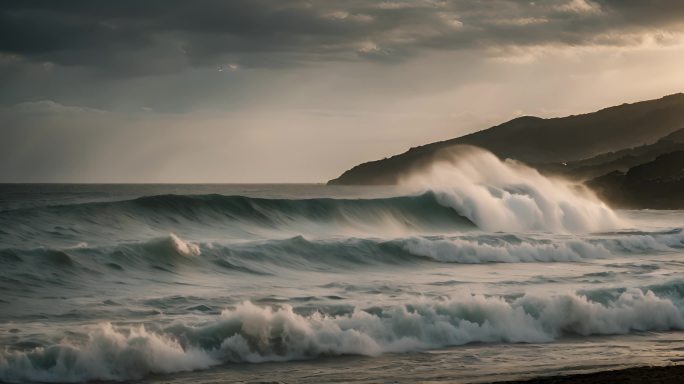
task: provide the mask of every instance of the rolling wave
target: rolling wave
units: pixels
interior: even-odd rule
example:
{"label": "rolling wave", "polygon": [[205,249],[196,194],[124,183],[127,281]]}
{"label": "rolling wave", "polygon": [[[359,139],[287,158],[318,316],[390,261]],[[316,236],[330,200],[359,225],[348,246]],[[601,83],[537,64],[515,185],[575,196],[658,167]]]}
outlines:
{"label": "rolling wave", "polygon": [[539,295],[530,294],[514,299],[468,294],[446,299],[425,299],[403,305],[380,308],[356,308],[346,313],[331,315],[321,312],[302,314],[290,306],[264,307],[245,302],[222,312],[220,316],[200,324],[176,323],[153,332],[144,327],[118,327],[105,323],[94,327],[83,337],[26,350],[0,350],[0,381],[75,382],[89,380],[125,380],[139,378],[151,373],[166,373],[204,369],[228,362],[250,362],[283,361],[342,355],[376,355],[389,352],[398,353],[479,342],[492,343],[550,342],[566,336],[613,335],[641,331],[684,330],[684,310],[682,306],[681,287],[674,291],[670,283],[665,290],[669,295],[658,296],[653,290],[630,289],[616,291],[599,301],[583,294]]}
{"label": "rolling wave", "polygon": [[90,241],[109,242],[114,239],[153,237],[176,230],[236,238],[264,237],[268,238],[305,233],[316,234],[347,234],[354,235],[371,233],[386,234],[463,231],[474,228],[472,222],[458,213],[454,209],[440,204],[435,193],[426,193],[419,195],[371,199],[268,199],[239,196],[207,195],[165,195],[149,196],[123,201],[75,204],[12,210],[0,212],[0,222],[7,231],[0,235],[0,242],[20,246],[30,241],[43,244],[47,241],[61,243]]}
{"label": "rolling wave", "polygon": [[216,195],[164,195],[144,196],[130,200],[12,209],[0,212],[0,227],[9,229],[0,234],[0,241],[6,244],[40,243],[109,242],[113,239],[148,238],[170,232],[199,233],[238,239],[265,238],[281,238],[290,235],[339,235],[356,236],[372,234],[390,236],[413,234],[461,232],[476,228],[487,231],[563,233],[587,233],[619,229],[625,225],[614,212],[590,193],[569,182],[546,178],[533,169],[512,161],[502,161],[492,154],[479,149],[458,147],[456,152],[420,172],[406,176],[397,192],[405,195],[393,197],[358,199],[333,198],[281,199]]}
{"label": "rolling wave", "polygon": [[681,252],[684,247],[684,229],[677,228],[668,231],[607,233],[588,236],[561,236],[470,233],[454,236],[445,235],[413,236],[394,238],[357,238],[351,237],[319,239],[309,239],[302,236],[280,239],[233,242],[194,242],[182,239],[174,234],[146,241],[94,247],[83,244],[72,248],[0,249],[0,279],[12,277],[14,281],[25,279],[55,281],[54,276],[79,273],[91,274],[136,272],[147,269],[163,272],[181,273],[185,269],[210,273],[243,273],[259,275],[277,274],[283,270],[298,270],[325,271],[363,269],[374,266],[410,267],[420,263],[444,263],[467,264],[500,263],[569,262],[646,254],[654,255]]}
{"label": "rolling wave", "polygon": [[[492,343],[549,342],[568,336],[612,335],[643,331],[684,330],[684,283],[678,279],[662,285],[663,276],[681,276],[684,233],[679,214],[666,221],[636,212],[628,223],[586,191],[566,181],[550,179],[525,166],[469,147],[455,159],[449,154],[420,173],[406,175],[393,198],[301,198],[321,191],[297,187],[280,194],[288,198],[263,198],[240,196],[245,188],[180,188],[127,186],[117,193],[95,198],[121,200],[93,202],[93,196],[69,195],[29,204],[10,204],[0,215],[0,299],[1,312],[0,382],[71,382],[138,379],[149,374],[199,370],[226,363],[284,361],[343,355],[372,355],[408,352],[479,342]],[[581,263],[557,266],[464,267],[466,263]],[[164,194],[170,191],[184,193],[218,191],[236,194]],[[554,270],[548,275],[538,275],[540,270]]]}

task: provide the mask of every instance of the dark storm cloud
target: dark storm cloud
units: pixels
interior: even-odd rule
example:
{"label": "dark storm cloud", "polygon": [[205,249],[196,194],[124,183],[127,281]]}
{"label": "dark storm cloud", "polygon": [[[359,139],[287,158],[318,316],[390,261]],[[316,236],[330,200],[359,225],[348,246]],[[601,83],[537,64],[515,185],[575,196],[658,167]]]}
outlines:
{"label": "dark storm cloud", "polygon": [[639,42],[630,36],[648,31],[669,30],[684,19],[684,2],[677,0],[573,0],[529,1],[507,0],[473,1],[458,0],[452,1],[423,0],[407,1],[281,1],[271,0],[217,1],[129,0],[5,1],[0,5],[0,63],[10,58],[79,67],[111,74],[132,75],[173,73],[189,67],[218,65],[232,63],[245,67],[278,67],[322,61],[365,60],[397,62],[424,49],[449,50],[556,44],[583,45],[624,45]]}

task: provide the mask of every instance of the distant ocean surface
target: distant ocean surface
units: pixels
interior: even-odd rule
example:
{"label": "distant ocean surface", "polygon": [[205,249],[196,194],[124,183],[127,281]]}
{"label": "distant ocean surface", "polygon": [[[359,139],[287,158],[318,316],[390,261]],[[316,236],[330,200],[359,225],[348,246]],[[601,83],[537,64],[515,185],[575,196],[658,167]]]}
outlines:
{"label": "distant ocean surface", "polygon": [[76,382],[102,380],[153,382],[320,382],[324,381],[393,382],[456,380],[478,382],[649,364],[667,364],[684,358],[684,211],[613,211],[589,197],[574,197],[572,187],[550,181],[514,164],[493,164],[492,177],[476,180],[466,171],[447,182],[432,174],[429,181],[413,180],[402,187],[337,187],[314,185],[0,185],[0,382]]}

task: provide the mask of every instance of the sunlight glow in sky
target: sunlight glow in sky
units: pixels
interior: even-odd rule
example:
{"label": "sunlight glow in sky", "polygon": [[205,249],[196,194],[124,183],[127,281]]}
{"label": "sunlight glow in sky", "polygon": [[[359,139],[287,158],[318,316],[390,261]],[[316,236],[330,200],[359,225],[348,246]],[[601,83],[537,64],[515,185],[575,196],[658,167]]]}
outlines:
{"label": "sunlight glow in sky", "polygon": [[0,182],[324,182],[360,162],[386,157],[415,146],[483,129],[521,115],[552,117],[589,112],[608,106],[654,98],[684,90],[684,2],[677,0],[558,0],[542,1],[494,0],[485,2],[420,0],[394,1],[209,1],[191,4],[179,1],[92,1],[59,2],[5,1],[0,6]]}

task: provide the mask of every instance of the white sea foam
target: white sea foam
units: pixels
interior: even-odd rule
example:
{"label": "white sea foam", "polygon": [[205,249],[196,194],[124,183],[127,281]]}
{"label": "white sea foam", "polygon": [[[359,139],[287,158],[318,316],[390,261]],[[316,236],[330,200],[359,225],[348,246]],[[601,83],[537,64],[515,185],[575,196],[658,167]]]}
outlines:
{"label": "white sea foam", "polygon": [[169,240],[171,245],[176,252],[180,255],[190,257],[194,256],[198,256],[202,253],[198,245],[184,241],[174,234],[172,232],[169,236]]}
{"label": "white sea foam", "polygon": [[436,238],[414,237],[396,240],[402,247],[411,254],[430,258],[436,261],[443,262],[475,264],[482,263],[543,262],[573,262],[585,260],[610,258],[619,255],[642,254],[650,254],[666,252],[680,252],[684,245],[684,234],[681,230],[668,233],[635,233],[607,234],[600,236],[543,236],[536,238],[528,238],[507,240],[505,236],[499,237],[490,235],[462,237],[446,237]]}
{"label": "white sea foam", "polygon": [[59,344],[26,352],[0,351],[0,381],[46,381],[123,380],[141,377],[149,373],[165,373],[202,369],[225,362],[252,362],[281,361],[347,354],[375,355],[387,352],[406,352],[474,342],[549,342],[565,335],[593,335],[624,334],[633,331],[684,329],[684,317],[678,303],[638,289],[630,289],[606,303],[593,302],[581,295],[570,293],[555,296],[527,295],[512,301],[499,297],[466,294],[446,300],[423,299],[407,305],[369,311],[358,309],[346,315],[333,316],[317,313],[307,316],[299,314],[287,305],[277,308],[256,306],[248,301],[222,312],[219,318],[203,325],[178,325],[170,327],[162,334],[150,332],[141,327],[129,329],[116,329],[109,324],[103,324],[91,332],[87,341],[79,344],[65,341]]}
{"label": "white sea foam", "polygon": [[87,342],[80,344],[71,343],[67,341],[44,348],[38,348],[29,352],[0,352],[0,380],[12,382],[30,381],[47,382],[78,382],[90,380],[121,380],[139,378],[150,373],[167,373],[205,369],[218,363],[205,351],[190,347],[184,348],[170,336],[149,332],[143,326],[124,330],[118,330],[108,323],[99,325],[89,333]]}
{"label": "white sea foam", "polygon": [[512,160],[502,161],[491,153],[476,147],[456,146],[440,153],[438,159],[429,166],[406,175],[401,181],[402,185],[416,191],[433,190],[442,204],[451,207],[468,218],[484,230],[518,232],[533,231],[571,233],[582,233],[615,229],[624,225],[615,213],[585,188],[564,180],[547,178],[534,169]]}
{"label": "white sea foam", "polygon": [[437,261],[445,262],[475,264],[482,263],[546,262],[567,262],[580,261],[586,259],[598,259],[611,257],[611,251],[601,244],[592,244],[579,239],[574,239],[556,242],[538,243],[529,242],[490,244],[478,241],[459,239],[452,239],[430,240],[424,238],[417,237],[405,240],[403,247],[412,254],[431,258]]}

